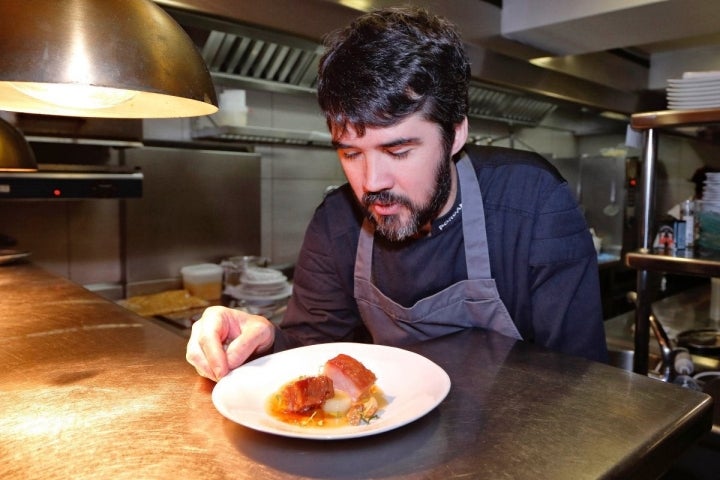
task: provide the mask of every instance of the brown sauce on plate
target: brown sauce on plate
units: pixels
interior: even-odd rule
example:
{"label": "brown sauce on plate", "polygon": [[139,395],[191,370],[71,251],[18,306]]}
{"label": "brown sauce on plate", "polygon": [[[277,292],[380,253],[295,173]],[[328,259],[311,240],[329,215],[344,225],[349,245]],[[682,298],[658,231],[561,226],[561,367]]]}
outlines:
{"label": "brown sauce on plate", "polygon": [[[306,427],[321,428],[334,428],[346,426],[351,426],[345,415],[338,416],[325,412],[321,407],[302,413],[288,412],[283,410],[280,404],[278,395],[274,394],[268,398],[266,409],[270,416],[285,423]],[[387,401],[381,390],[376,386],[372,386],[369,394],[378,402],[378,411],[387,405]],[[360,425],[371,423],[378,415],[363,420]]]}

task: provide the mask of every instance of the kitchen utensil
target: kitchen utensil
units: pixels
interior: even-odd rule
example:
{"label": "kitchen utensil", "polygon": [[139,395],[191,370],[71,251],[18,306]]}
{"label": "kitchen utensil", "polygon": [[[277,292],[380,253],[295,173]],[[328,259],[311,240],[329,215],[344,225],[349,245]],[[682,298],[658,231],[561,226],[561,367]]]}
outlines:
{"label": "kitchen utensil", "polygon": [[585,208],[583,204],[583,162],[581,157],[579,161],[578,172],[578,177],[576,190],[576,194],[578,206],[583,215],[585,214]]}
{"label": "kitchen utensil", "polygon": [[713,357],[720,356],[720,331],[712,328],[706,329],[695,329],[682,332],[677,335],[677,345],[681,347],[687,348],[690,353]]}
{"label": "kitchen utensil", "polygon": [[619,208],[616,202],[616,183],[615,179],[612,179],[610,187],[610,193],[609,204],[603,209],[603,213],[608,216],[616,216],[619,212]]}
{"label": "kitchen utensil", "polygon": [[235,286],[241,284],[241,279],[246,268],[253,267],[266,267],[269,262],[268,258],[260,256],[246,255],[242,256],[235,256],[222,260],[221,264],[220,264],[224,271],[224,286]]}

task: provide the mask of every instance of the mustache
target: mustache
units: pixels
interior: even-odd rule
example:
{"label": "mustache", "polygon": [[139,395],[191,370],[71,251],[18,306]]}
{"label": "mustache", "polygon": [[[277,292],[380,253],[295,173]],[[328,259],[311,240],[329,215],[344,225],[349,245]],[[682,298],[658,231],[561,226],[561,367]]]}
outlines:
{"label": "mustache", "polygon": [[389,204],[396,203],[407,206],[411,205],[410,201],[407,197],[393,193],[389,191],[383,191],[379,192],[373,192],[365,193],[362,198],[362,202],[365,207],[370,207],[371,205],[376,203],[381,204]]}

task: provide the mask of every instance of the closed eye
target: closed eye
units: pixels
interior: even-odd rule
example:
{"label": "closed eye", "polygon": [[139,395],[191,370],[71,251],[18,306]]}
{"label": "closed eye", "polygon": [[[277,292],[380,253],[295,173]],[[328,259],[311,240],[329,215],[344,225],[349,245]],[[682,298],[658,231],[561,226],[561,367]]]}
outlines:
{"label": "closed eye", "polygon": [[405,149],[407,150],[395,151],[388,151],[389,154],[394,158],[399,159],[403,159],[407,157],[410,153],[411,149]]}
{"label": "closed eye", "polygon": [[350,151],[342,149],[338,150],[338,155],[339,155],[341,159],[351,160],[360,155],[360,153],[355,151]]}

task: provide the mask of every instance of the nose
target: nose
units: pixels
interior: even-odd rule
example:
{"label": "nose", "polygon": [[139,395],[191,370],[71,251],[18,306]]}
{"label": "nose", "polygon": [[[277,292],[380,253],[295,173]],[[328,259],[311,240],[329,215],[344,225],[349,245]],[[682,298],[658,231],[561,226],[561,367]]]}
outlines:
{"label": "nose", "polygon": [[379,155],[366,155],[364,165],[363,187],[366,192],[377,192],[389,189],[393,186],[390,166],[387,161]]}

